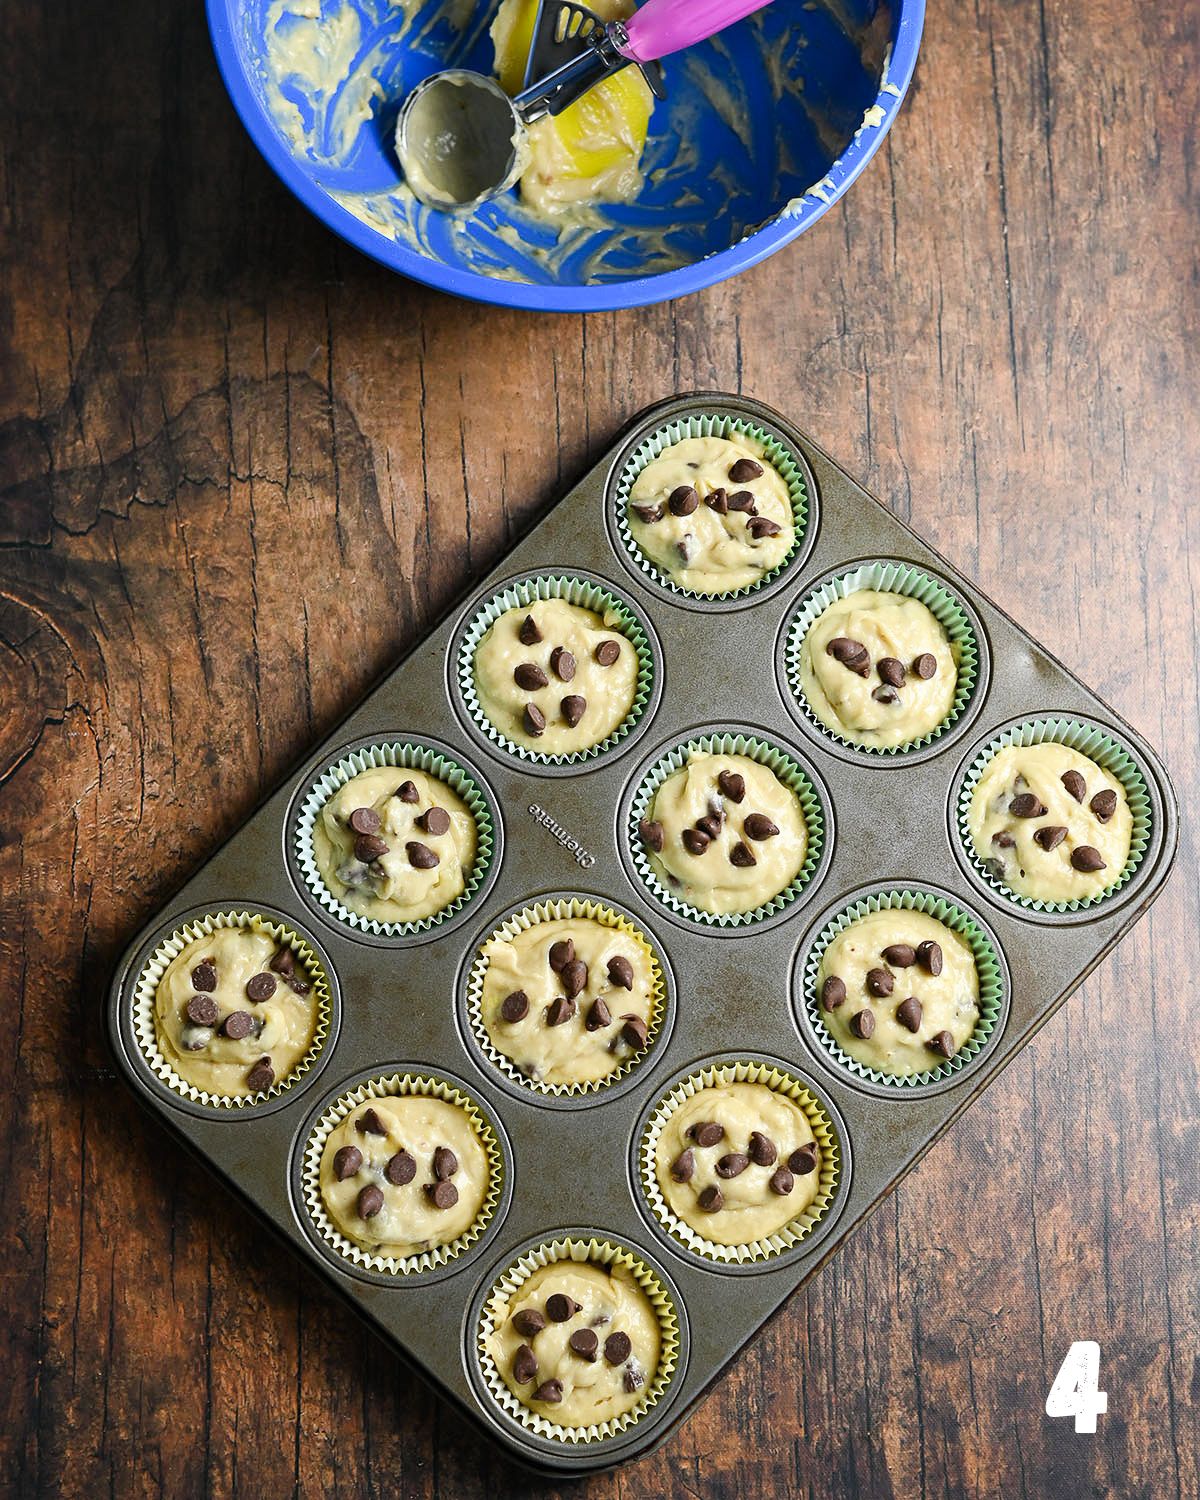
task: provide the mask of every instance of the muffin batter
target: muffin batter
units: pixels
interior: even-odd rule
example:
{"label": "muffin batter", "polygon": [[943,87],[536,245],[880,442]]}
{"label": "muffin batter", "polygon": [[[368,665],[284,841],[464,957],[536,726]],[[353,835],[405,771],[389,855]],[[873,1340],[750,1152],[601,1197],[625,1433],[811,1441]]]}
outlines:
{"label": "muffin batter", "polygon": [[313,852],[320,875],[333,895],[351,910],[368,919],[399,924],[431,917],[461,896],[475,861],[477,825],[465,802],[445,783],[418,770],[386,766],[362,771],[344,784],[323,806],[313,826]]}
{"label": "muffin batter", "polygon": [[623,1267],[561,1260],[535,1270],[512,1297],[491,1308],[497,1324],[487,1346],[509,1390],[527,1407],[562,1427],[598,1426],[633,1411],[640,1403],[660,1364],[661,1331],[654,1308],[632,1274]]}
{"label": "muffin batter", "polygon": [[664,779],[638,830],[652,870],[674,895],[701,910],[716,914],[743,913],[755,910],[790,885],[804,865],[808,841],[806,824],[798,798],[766,767],[746,756],[694,751],[680,769]]}
{"label": "muffin batter", "polygon": [[481,1015],[492,1045],[532,1080],[554,1085],[577,1085],[604,1079],[645,1048],[654,1007],[652,999],[657,967],[644,943],[593,918],[573,917],[539,922],[511,937],[494,937],[483,949],[488,965],[482,988]]}
{"label": "muffin batter", "polygon": [[1046,742],[1028,747],[1007,746],[998,751],[986,767],[972,795],[967,825],[977,854],[1011,892],[1030,899],[1056,903],[1089,898],[1103,893],[1120,877],[1129,858],[1133,819],[1122,784],[1089,758],[1061,744]]}
{"label": "muffin batter", "polygon": [[761,1083],[733,1082],[702,1088],[674,1109],[658,1139],[655,1158],[656,1176],[662,1196],[677,1218],[708,1240],[723,1245],[747,1245],[771,1236],[805,1212],[818,1196],[821,1152],[803,1109],[793,1100]]}
{"label": "muffin batter", "polygon": [[198,1089],[220,1096],[245,1097],[264,1091],[288,1076],[308,1051],[317,1025],[317,1007],[311,992],[311,979],[295,954],[264,931],[252,928],[222,928],[192,941],[171,961],[159,982],[155,998],[155,1023],[160,1048],[179,1076]]}
{"label": "muffin batter", "polygon": [[936,730],[952,711],[957,690],[958,650],[932,612],[920,601],[894,593],[861,589],[831,603],[810,627],[801,646],[799,665],[801,691],[814,713],[830,730],[855,744],[875,748],[893,748],[916,741]]}
{"label": "muffin batter", "polygon": [[490,626],[476,649],[474,667],[476,692],[482,711],[495,728],[517,745],[551,756],[572,754],[603,742],[623,724],[634,704],[639,666],[636,650],[611,619],[561,599],[549,599],[508,610]]}
{"label": "muffin batter", "polygon": [[906,1077],[930,1071],[958,1052],[974,1033],[979,1017],[979,980],[973,954],[967,943],[949,927],[924,913],[899,909],[885,909],[860,918],[831,941],[822,958],[817,981],[820,1020],[841,1049],[863,1065],[891,1077]]}
{"label": "muffin batter", "polygon": [[437,1098],[413,1094],[368,1100],[357,1108],[328,1135],[320,1165],[320,1188],[327,1211],[341,1233],[367,1251],[384,1257],[407,1258],[455,1241],[469,1229],[480,1212],[490,1183],[487,1153],[467,1114],[459,1106]]}
{"label": "muffin batter", "polygon": [[782,563],[792,548],[795,530],[793,509],[787,483],[766,460],[761,447],[752,437],[692,437],[671,445],[641,471],[631,489],[626,516],[633,539],[644,555],[681,587],[703,595],[723,595],[751,585]]}

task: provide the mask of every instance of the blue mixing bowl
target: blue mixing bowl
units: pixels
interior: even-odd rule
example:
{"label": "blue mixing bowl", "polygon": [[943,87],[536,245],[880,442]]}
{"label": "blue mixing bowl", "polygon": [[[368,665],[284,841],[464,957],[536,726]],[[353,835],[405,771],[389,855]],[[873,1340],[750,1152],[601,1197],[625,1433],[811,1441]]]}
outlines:
{"label": "blue mixing bowl", "polygon": [[655,108],[643,162],[647,182],[636,203],[606,209],[561,233],[508,194],[463,219],[425,208],[404,188],[392,143],[399,103],[425,75],[449,65],[491,71],[493,0],[208,0],[209,23],[222,76],[243,123],[270,166],[311,211],[346,240],[396,271],[453,294],[507,306],[572,312],[613,309],[664,301],[701,289],[757,263],[800,234],[838,200],[881,144],[916,66],[925,0],[781,0],[706,43],[665,60],[668,100]]}

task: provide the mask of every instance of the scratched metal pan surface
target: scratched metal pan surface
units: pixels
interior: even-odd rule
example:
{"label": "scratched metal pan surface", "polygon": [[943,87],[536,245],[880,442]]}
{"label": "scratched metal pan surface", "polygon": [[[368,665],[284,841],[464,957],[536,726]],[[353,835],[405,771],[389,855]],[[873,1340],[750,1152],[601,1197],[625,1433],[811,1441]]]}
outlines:
{"label": "scratched metal pan surface", "polygon": [[[364,701],[136,937],[116,970],[109,1001],[109,1030],[120,1071],[157,1120],[199,1156],[416,1370],[520,1461],[555,1474],[596,1471],[649,1450],[675,1427],[741,1346],[823,1262],[1061,1004],[1159,894],[1176,850],[1176,800],[1160,761],[1143,739],[953,568],[878,503],[783,416],[745,397],[700,392],[645,410],[583,479]],[[681,1350],[670,1386],[645,1417],[611,1439],[571,1444],[535,1436],[508,1417],[485,1390],[473,1352],[475,1320],[487,1288],[524,1247],[570,1228],[616,1240],[662,1274],[678,1305]],[[699,1259],[660,1230],[638,1187],[634,1142],[640,1124],[675,1079],[714,1058],[775,1060],[823,1101],[842,1135],[843,1174],[832,1212],[797,1247],[757,1265],[727,1268]],[[429,1273],[401,1278],[359,1269],[327,1250],[312,1229],[298,1190],[303,1142],[321,1109],[360,1079],[409,1067],[461,1082],[496,1121],[508,1171],[490,1230],[464,1254]],[[942,891],[979,920],[999,951],[1008,1000],[979,1058],[939,1086],[881,1092],[839,1068],[809,1035],[792,1000],[796,976],[823,919],[869,885]],[[316,770],[357,742],[410,738],[439,744],[490,790],[501,821],[497,876],[450,922],[403,942],[367,942],[306,897],[288,837],[294,805]],[[656,945],[668,972],[667,1021],[652,1051],[615,1087],[567,1104],[512,1085],[479,1050],[462,1018],[462,990],[479,943],[509,910],[562,894],[597,897],[629,915]],[[266,1106],[224,1113],[190,1105],[158,1083],[132,1036],[132,992],[147,957],[186,917],[228,908],[273,913],[314,941],[334,980],[336,1005],[319,1067]],[[622,819],[641,767],[701,726],[743,726],[788,749],[829,797],[828,856],[800,896],[772,922],[716,931],[680,919],[649,893],[632,866]],[[879,558],[912,562],[947,582],[969,610],[983,650],[976,700],[962,721],[916,757],[864,759],[808,727],[787,703],[776,665],[780,638],[792,611],[815,582],[844,565]],[[637,732],[610,754],[563,770],[518,763],[476,731],[454,696],[454,643],[479,601],[515,575],[583,572],[628,601],[649,624],[660,655],[657,687]],[[1012,719],[1079,715],[1113,733],[1132,753],[1147,782],[1154,827],[1138,871],[1114,899],[1046,921],[989,891],[958,849],[950,807],[956,779],[975,750]],[[614,523],[613,488],[624,457],[661,423],[712,411],[748,420],[779,439],[808,465],[811,546],[776,587],[715,610],[669,594],[646,578],[624,552]]]}

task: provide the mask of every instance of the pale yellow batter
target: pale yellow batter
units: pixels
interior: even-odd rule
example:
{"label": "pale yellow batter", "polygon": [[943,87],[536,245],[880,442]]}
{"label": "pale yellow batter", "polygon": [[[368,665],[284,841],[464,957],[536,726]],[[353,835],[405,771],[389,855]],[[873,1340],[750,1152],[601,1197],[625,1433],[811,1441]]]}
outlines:
{"label": "pale yellow batter", "polygon": [[746,756],[694,751],[680,769],[664,779],[638,831],[652,870],[677,898],[713,914],[749,913],[770,900],[793,881],[804,865],[808,842],[807,827],[798,798],[766,767]]}
{"label": "pale yellow batter", "polygon": [[860,589],[830,604],[807,631],[799,655],[800,685],[806,701],[823,724],[852,743],[875,748],[893,748],[913,742],[936,730],[952,711],[957,689],[959,651],[931,611],[920,601],[894,593]]}
{"label": "pale yellow batter", "polygon": [[328,1135],[320,1168],[320,1190],[331,1220],[346,1237],[370,1253],[403,1259],[451,1243],[464,1234],[476,1220],[489,1188],[488,1154],[468,1116],[459,1106],[437,1098],[413,1094],[372,1099],[359,1106]]}
{"label": "pale yellow batter", "polygon": [[512,1297],[490,1308],[497,1324],[487,1346],[508,1389],[526,1406],[560,1427],[580,1428],[603,1424],[633,1411],[642,1402],[659,1366],[662,1333],[653,1306],[632,1274],[623,1267],[561,1260],[535,1270]]}
{"label": "pale yellow batter", "polygon": [[357,915],[387,923],[406,923],[432,916],[462,895],[475,861],[477,833],[474,817],[460,797],[444,782],[417,770],[386,766],[366,770],[351,778],[324,804],[313,826],[313,852],[320,875],[334,896]]}
{"label": "pale yellow batter", "polygon": [[581,1084],[605,1079],[644,1049],[652,1018],[656,964],[642,941],[587,916],[541,921],[511,937],[493,937],[483,951],[488,964],[482,988],[481,1015],[492,1045],[530,1079],[552,1085]]}
{"label": "pale yellow batter", "polygon": [[961,1049],[974,1033],[979,1017],[979,980],[973,954],[967,943],[949,927],[924,913],[887,908],[860,918],[837,936],[825,952],[817,975],[818,1013],[823,1024],[843,1051],[865,1066],[894,1078],[929,1072]]}
{"label": "pale yellow batter", "polygon": [[475,649],[474,669],[476,691],[482,712],[499,731],[516,744],[550,756],[567,755],[600,744],[623,724],[634,704],[639,666],[637,652],[617,627],[616,619],[556,598],[509,609],[492,624]]}
{"label": "pale yellow batter", "polygon": [[986,767],[973,792],[968,820],[969,832],[977,854],[1012,892],[1031,899],[1055,903],[1089,898],[1104,892],[1121,876],[1130,855],[1132,816],[1122,783],[1087,757],[1061,744],[1046,742],[1028,747],[1007,746],[998,751]]}
{"label": "pale yellow batter", "polygon": [[733,437],[688,438],[668,447],[642,470],[633,485],[626,509],[631,535],[643,554],[680,586],[702,595],[721,595],[749,586],[783,562],[794,541],[794,515],[787,483],[767,461],[755,439],[740,434]]}
{"label": "pale yellow batter", "polygon": [[762,1083],[736,1082],[703,1087],[674,1109],[660,1134],[655,1153],[656,1176],[662,1196],[677,1218],[708,1240],[721,1245],[749,1245],[770,1236],[804,1213],[819,1195],[821,1153],[804,1110],[793,1100]]}
{"label": "pale yellow batter", "polygon": [[254,1095],[287,1078],[308,1051],[319,1019],[310,975],[293,952],[260,929],[224,928],[191,941],[169,964],[157,986],[155,1001],[156,1032],[161,1050],[178,1075],[197,1088],[215,1095],[238,1097]]}

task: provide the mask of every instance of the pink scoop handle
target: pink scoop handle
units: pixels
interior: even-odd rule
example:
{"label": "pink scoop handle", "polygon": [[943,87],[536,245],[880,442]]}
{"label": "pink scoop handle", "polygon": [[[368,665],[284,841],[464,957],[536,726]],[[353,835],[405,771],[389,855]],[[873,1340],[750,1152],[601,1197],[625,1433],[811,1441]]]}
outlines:
{"label": "pink scoop handle", "polygon": [[647,0],[624,25],[628,41],[617,45],[617,51],[635,63],[648,63],[704,40],[763,7],[768,0]]}

